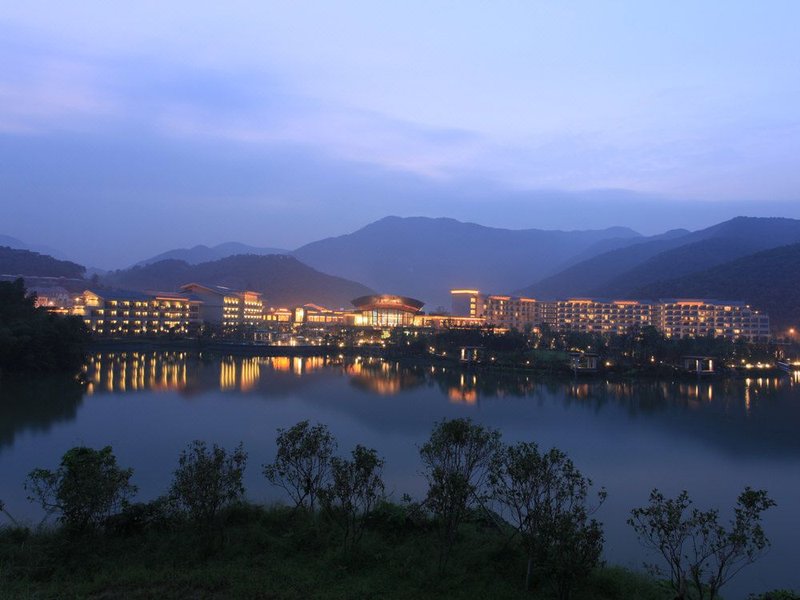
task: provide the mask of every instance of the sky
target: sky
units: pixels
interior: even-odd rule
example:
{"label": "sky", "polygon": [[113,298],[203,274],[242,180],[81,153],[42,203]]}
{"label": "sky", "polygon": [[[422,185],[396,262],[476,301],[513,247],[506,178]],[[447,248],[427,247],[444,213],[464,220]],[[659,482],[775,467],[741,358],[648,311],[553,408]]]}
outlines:
{"label": "sky", "polygon": [[29,1],[4,4],[0,20],[0,233],[58,249],[83,264],[116,269],[172,248],[231,241],[291,249],[323,237],[347,233],[387,215],[447,216],[497,227],[583,229],[624,225],[648,235],[677,227],[697,229],[737,215],[800,217],[800,3],[793,1],[541,1],[267,2],[139,1],[135,3]]}

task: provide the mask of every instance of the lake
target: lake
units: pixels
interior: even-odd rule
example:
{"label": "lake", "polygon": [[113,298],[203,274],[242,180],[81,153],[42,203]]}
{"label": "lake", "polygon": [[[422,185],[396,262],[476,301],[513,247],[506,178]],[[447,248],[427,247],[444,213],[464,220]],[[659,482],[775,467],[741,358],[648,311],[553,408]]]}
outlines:
{"label": "lake", "polygon": [[242,442],[249,455],[246,484],[250,500],[262,502],[283,501],[282,490],[269,486],[260,467],[274,458],[276,428],[290,426],[303,419],[326,424],[338,439],[341,454],[359,443],[376,448],[386,460],[385,479],[393,499],[399,502],[404,492],[420,498],[425,492],[417,451],[438,419],[465,417],[501,430],[506,441],[537,441],[544,449],[554,445],[567,452],[581,471],[608,490],[608,499],[595,516],[606,525],[605,560],[637,569],[648,558],[625,522],[631,508],[645,504],[654,486],[672,496],[686,488],[699,507],[718,506],[726,517],[743,487],[766,488],[779,505],[766,514],[764,527],[773,544],[769,554],[737,576],[723,591],[728,599],[779,587],[800,589],[800,512],[800,376],[723,380],[608,382],[602,379],[561,379],[405,364],[366,357],[241,357],[177,351],[126,352],[92,354],[85,368],[88,385],[45,378],[0,380],[0,497],[13,517],[36,524],[42,516],[40,509],[27,501],[22,482],[34,467],[56,468],[61,455],[73,445],[112,446],[121,466],[132,466],[141,501],[166,492],[180,451],[192,440],[201,439],[230,447]]}

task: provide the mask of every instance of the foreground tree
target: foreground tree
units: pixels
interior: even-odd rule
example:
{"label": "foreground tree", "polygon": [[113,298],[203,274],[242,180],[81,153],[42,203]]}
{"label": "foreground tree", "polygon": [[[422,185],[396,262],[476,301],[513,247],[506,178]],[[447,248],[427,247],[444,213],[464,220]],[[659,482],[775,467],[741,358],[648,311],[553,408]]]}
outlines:
{"label": "foreground tree", "polygon": [[667,572],[655,565],[649,566],[655,573],[668,576],[677,599],[688,599],[690,586],[698,600],[718,598],[720,588],[745,567],[757,560],[770,544],[761,526],[761,514],[776,503],[763,490],[753,490],[748,487],[738,497],[733,519],[727,528],[719,523],[718,509],[703,511],[692,507],[693,503],[685,490],[674,499],[666,498],[656,489],[651,492],[649,506],[634,509],[628,523],[632,526],[643,545],[660,553],[669,568]]}
{"label": "foreground tree", "polygon": [[215,444],[209,449],[204,441],[194,440],[180,454],[178,467],[174,473],[169,497],[179,511],[186,515],[190,520],[207,528],[217,525],[222,526],[220,521],[223,510],[242,499],[244,495],[243,475],[246,464],[247,456],[241,444],[230,452]]}
{"label": "foreground tree", "polygon": [[35,469],[29,475],[25,485],[29,500],[38,502],[49,513],[58,513],[60,521],[69,529],[80,532],[102,525],[106,519],[128,505],[128,500],[135,495],[137,488],[129,482],[134,470],[119,468],[111,447],[107,446],[99,450],[80,446],[68,450],[63,456],[58,470]]}
{"label": "foreground tree", "polygon": [[567,598],[574,583],[583,579],[599,564],[603,546],[602,526],[589,516],[601,505],[606,496],[604,489],[598,492],[598,503],[592,508],[586,504],[592,482],[583,476],[566,454],[555,448],[543,453],[539,451],[537,444],[522,442],[503,448],[489,477],[494,499],[499,503],[501,512],[518,530],[528,559],[525,586],[529,589],[533,571],[539,571],[548,574],[557,587],[560,597]]}
{"label": "foreground tree", "polygon": [[339,522],[344,532],[344,552],[349,552],[357,545],[363,535],[365,518],[383,498],[385,487],[382,478],[384,460],[379,458],[375,450],[358,445],[351,453],[351,460],[335,457],[331,458],[331,483],[320,492],[320,497],[327,510]]}
{"label": "foreground tree", "polygon": [[278,428],[277,447],[277,454],[274,462],[263,467],[263,473],[272,484],[284,488],[297,507],[303,507],[313,511],[320,493],[328,482],[331,465],[331,458],[337,447],[336,441],[325,425],[319,424],[312,426],[305,420],[288,429]]}
{"label": "foreground tree", "polygon": [[476,504],[482,504],[486,497],[486,484],[490,470],[501,444],[499,432],[474,423],[469,419],[442,420],[436,424],[428,441],[419,449],[424,468],[424,475],[428,483],[428,491],[424,502],[437,519],[440,529],[440,549],[438,565],[440,572],[444,570],[459,527],[470,507]]}

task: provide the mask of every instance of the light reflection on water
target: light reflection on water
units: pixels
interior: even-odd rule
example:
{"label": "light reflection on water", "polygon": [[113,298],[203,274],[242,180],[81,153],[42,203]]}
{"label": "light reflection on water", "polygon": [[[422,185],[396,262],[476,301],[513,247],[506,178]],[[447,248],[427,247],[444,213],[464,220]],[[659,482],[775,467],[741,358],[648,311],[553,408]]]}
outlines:
{"label": "light reflection on water", "polygon": [[767,559],[744,572],[725,596],[730,599],[778,587],[800,587],[797,570],[800,518],[794,509],[800,499],[800,374],[732,380],[709,379],[618,381],[599,379],[552,379],[530,374],[492,373],[426,364],[404,364],[367,357],[251,357],[174,352],[136,352],[95,353],[85,365],[86,388],[71,381],[0,381],[0,497],[17,518],[38,519],[36,509],[26,502],[22,482],[31,468],[55,466],[61,454],[73,444],[112,445],[122,465],[133,467],[141,499],[152,498],[166,490],[179,450],[196,437],[231,447],[242,440],[251,457],[246,482],[251,499],[268,502],[281,498],[262,478],[260,465],[273,459],[275,429],[306,419],[327,423],[345,451],[358,442],[374,447],[387,459],[387,484],[397,500],[405,491],[418,496],[425,492],[419,472],[417,447],[425,440],[434,422],[444,417],[466,416],[502,430],[506,441],[529,440],[565,449],[587,475],[610,491],[600,519],[606,523],[607,559],[634,567],[644,558],[624,523],[629,510],[645,501],[652,486],[671,494],[687,488],[700,506],[728,507],[744,485],[767,488],[780,505],[765,521],[774,546]]}

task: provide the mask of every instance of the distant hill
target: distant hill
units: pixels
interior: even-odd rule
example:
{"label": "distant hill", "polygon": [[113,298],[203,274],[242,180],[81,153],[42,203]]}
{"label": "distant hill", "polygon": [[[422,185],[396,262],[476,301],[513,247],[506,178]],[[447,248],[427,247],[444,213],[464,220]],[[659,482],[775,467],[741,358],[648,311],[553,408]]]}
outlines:
{"label": "distant hill", "polygon": [[331,308],[352,308],[350,301],[358,296],[374,293],[371,289],[355,282],[324,274],[287,255],[237,255],[218,260],[193,265],[181,260],[166,260],[148,265],[113,272],[101,277],[100,283],[107,287],[137,290],[153,290],[170,291],[191,282],[219,285],[237,289],[249,289],[263,293],[269,306],[292,306],[312,302]]}
{"label": "distant hill", "polygon": [[682,277],[655,282],[634,290],[634,296],[651,298],[662,297],[702,297],[744,300],[752,306],[769,313],[773,330],[780,331],[793,327],[800,329],[800,242],[764,251]]}
{"label": "distant hill", "polygon": [[0,275],[17,275],[74,278],[81,278],[85,271],[85,267],[69,261],[58,260],[50,256],[30,251],[0,246]]}
{"label": "distant hill", "polygon": [[800,241],[800,219],[738,217],[705,229],[675,237],[663,236],[599,254],[518,291],[519,294],[548,298],[584,295],[602,296],[633,297],[633,292],[650,283],[679,277],[704,270],[752,253]]}
{"label": "distant hill", "polygon": [[62,252],[54,248],[45,245],[31,244],[23,241],[11,236],[4,235],[0,235],[0,246],[11,247],[9,248],[27,250],[32,252],[36,252],[56,258],[60,260],[67,260],[68,257]]}
{"label": "distant hill", "polygon": [[193,265],[218,260],[230,256],[251,254],[255,255],[288,254],[287,250],[263,247],[256,247],[236,242],[228,242],[211,247],[203,245],[197,245],[191,248],[174,249],[136,263],[136,267],[171,259],[181,260]]}
{"label": "distant hill", "polygon": [[446,218],[414,218],[387,217],[350,234],[318,241],[299,248],[292,254],[302,261],[320,270],[363,282],[381,292],[407,295],[426,301],[431,309],[440,304],[449,307],[449,290],[454,287],[475,287],[488,291],[508,291],[553,272],[575,255],[585,252],[595,244],[604,240],[641,239],[638,233],[623,227],[584,231],[551,231],[534,229],[516,230],[493,228]]}

